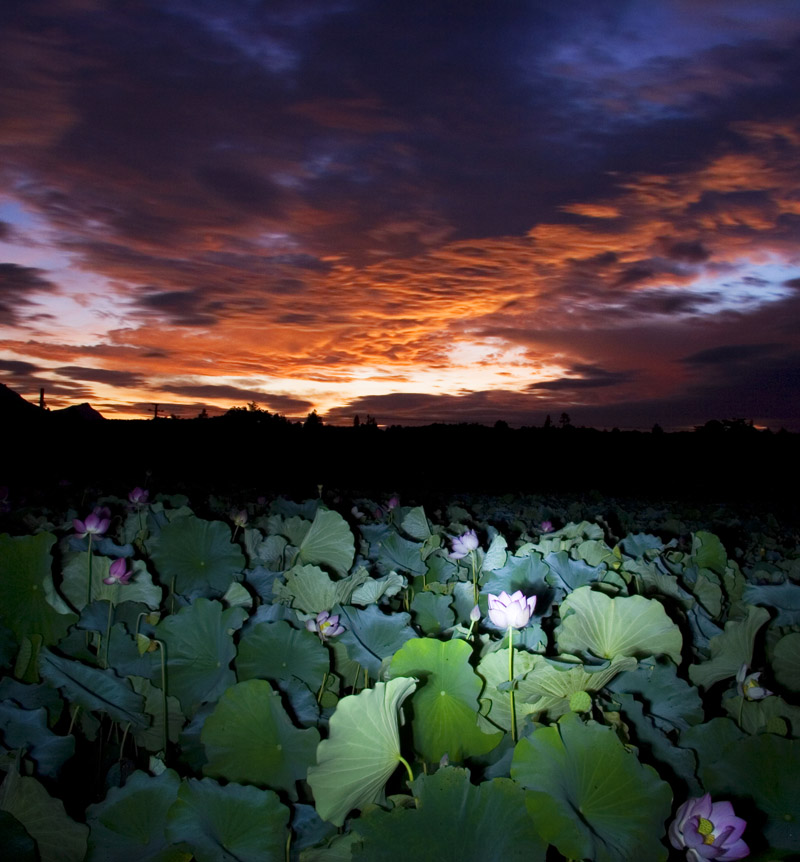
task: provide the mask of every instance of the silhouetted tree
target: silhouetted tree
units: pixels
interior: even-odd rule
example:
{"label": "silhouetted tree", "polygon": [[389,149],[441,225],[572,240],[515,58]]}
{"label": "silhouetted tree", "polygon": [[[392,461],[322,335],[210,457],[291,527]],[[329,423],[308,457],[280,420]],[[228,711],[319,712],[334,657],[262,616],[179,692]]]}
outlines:
{"label": "silhouetted tree", "polygon": [[543,427],[546,430],[550,430],[552,427],[552,423],[551,416],[548,414],[546,417]]}
{"label": "silhouetted tree", "polygon": [[305,419],[303,427],[306,429],[315,430],[321,428],[324,423],[321,417],[317,414],[316,410],[312,410]]}
{"label": "silhouetted tree", "polygon": [[567,427],[572,427],[570,417],[566,412],[562,412],[560,418],[559,423],[562,429],[569,428]]}

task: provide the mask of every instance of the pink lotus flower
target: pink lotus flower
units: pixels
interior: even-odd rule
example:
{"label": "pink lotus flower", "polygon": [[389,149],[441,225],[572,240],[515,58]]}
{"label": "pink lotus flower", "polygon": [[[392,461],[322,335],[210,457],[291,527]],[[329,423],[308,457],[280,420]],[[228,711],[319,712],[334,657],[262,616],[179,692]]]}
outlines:
{"label": "pink lotus flower", "polygon": [[504,590],[497,596],[490,594],[488,598],[489,616],[493,624],[499,628],[504,629],[512,628],[517,629],[524,628],[529,622],[536,605],[536,596],[527,597],[519,590],[509,596]]}
{"label": "pink lotus flower", "polygon": [[231,517],[233,522],[236,527],[243,528],[247,524],[248,518],[248,514],[246,510],[235,510],[231,512]]}
{"label": "pink lotus flower", "polygon": [[749,855],[749,848],[741,838],[747,822],[735,816],[731,803],[727,801],[712,803],[710,794],[706,793],[703,797],[689,799],[678,808],[675,818],[668,830],[669,840],[675,849],[686,849],[686,858],[692,862],[703,862],[703,860],[720,860],[724,862],[741,859]]}
{"label": "pink lotus flower", "polygon": [[552,522],[548,520],[541,521],[540,528],[541,532],[545,534],[553,531],[553,526]]}
{"label": "pink lotus flower", "polygon": [[449,555],[450,559],[457,560],[464,558],[472,551],[478,548],[479,543],[478,538],[474,530],[469,530],[460,536],[452,538],[452,551]]}
{"label": "pink lotus flower", "polygon": [[129,582],[132,575],[132,571],[127,569],[127,560],[124,558],[119,558],[111,563],[109,567],[109,575],[103,579],[103,583],[110,585],[115,583],[126,584]]}
{"label": "pink lotus flower", "polygon": [[143,506],[147,504],[149,496],[149,492],[138,486],[128,493],[128,498],[131,503],[137,506]]}
{"label": "pink lotus flower", "polygon": [[96,507],[84,520],[76,519],[73,520],[73,526],[77,534],[82,538],[88,535],[97,536],[102,536],[108,529],[110,525],[110,511],[105,507]]}
{"label": "pink lotus flower", "polygon": [[318,634],[321,640],[340,635],[345,631],[345,628],[339,624],[339,615],[331,615],[327,610],[319,613],[315,619],[311,619],[306,622],[306,627],[310,632]]}

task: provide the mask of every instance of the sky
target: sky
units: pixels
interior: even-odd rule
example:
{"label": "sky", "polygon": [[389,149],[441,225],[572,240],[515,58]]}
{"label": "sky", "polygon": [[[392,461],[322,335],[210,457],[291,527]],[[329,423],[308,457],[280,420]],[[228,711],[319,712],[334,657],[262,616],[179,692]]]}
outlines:
{"label": "sky", "polygon": [[0,7],[0,381],[34,402],[42,387],[51,409],[88,402],[108,418],[143,418],[159,412],[188,418],[249,403],[296,420],[315,410],[330,424],[348,425],[371,414],[380,425],[468,422],[539,425],[566,412],[577,426],[678,430],[729,417],[800,432],[800,0],[225,0],[4,0]]}

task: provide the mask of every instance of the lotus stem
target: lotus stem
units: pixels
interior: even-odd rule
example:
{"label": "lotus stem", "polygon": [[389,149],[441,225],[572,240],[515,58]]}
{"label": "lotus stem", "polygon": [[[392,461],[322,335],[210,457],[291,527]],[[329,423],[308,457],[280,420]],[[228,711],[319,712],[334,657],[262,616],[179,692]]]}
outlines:
{"label": "lotus stem", "polygon": [[515,709],[515,696],[513,684],[513,629],[510,625],[508,630],[509,636],[509,681],[511,686],[509,690],[511,717],[511,728],[512,742],[516,744],[517,738],[516,718]]}

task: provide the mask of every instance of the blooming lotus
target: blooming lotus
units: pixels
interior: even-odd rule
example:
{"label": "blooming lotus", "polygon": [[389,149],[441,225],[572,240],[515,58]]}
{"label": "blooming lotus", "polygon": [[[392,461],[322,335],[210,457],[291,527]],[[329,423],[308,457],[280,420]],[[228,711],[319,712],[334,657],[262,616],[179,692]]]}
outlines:
{"label": "blooming lotus", "polygon": [[452,538],[452,551],[449,555],[451,559],[456,560],[464,558],[471,552],[478,548],[479,543],[478,538],[474,530],[469,530],[460,536]]}
{"label": "blooming lotus", "polygon": [[759,700],[773,694],[773,692],[759,685],[758,680],[762,674],[759,672],[747,675],[747,663],[741,665],[741,667],[737,674],[737,688],[739,695],[748,700]]}
{"label": "blooming lotus", "polygon": [[749,855],[749,848],[741,838],[747,821],[735,816],[731,803],[727,801],[712,803],[710,794],[706,793],[703,797],[689,799],[678,808],[675,819],[670,826],[668,833],[671,844],[677,849],[686,849],[686,858],[692,862],[702,862],[702,860],[721,860],[727,862],[740,859]]}
{"label": "blooming lotus", "polygon": [[132,571],[127,569],[127,561],[124,557],[113,561],[109,567],[109,575],[103,579],[103,583],[110,585],[115,583],[126,584],[129,582],[132,575]]}
{"label": "blooming lotus", "polygon": [[247,525],[248,519],[248,515],[247,511],[242,509],[243,510],[233,510],[231,513],[231,518],[233,522],[237,528],[242,528]]}
{"label": "blooming lotus", "polygon": [[323,611],[318,614],[315,619],[311,619],[306,622],[306,627],[310,632],[318,634],[321,640],[340,635],[345,631],[345,628],[339,624],[339,615],[332,615],[327,611]]}
{"label": "blooming lotus", "polygon": [[552,522],[548,520],[543,520],[540,525],[540,529],[543,534],[549,533],[553,531],[553,526]]}
{"label": "blooming lotus", "polygon": [[129,492],[128,497],[129,501],[136,506],[143,506],[148,503],[149,492],[137,486],[133,490]]}
{"label": "blooming lotus", "polygon": [[110,512],[105,508],[96,507],[94,511],[87,516],[85,520],[73,519],[73,526],[77,534],[82,538],[88,535],[95,536],[102,536],[108,529],[110,525]]}
{"label": "blooming lotus", "polygon": [[494,625],[502,629],[520,629],[526,627],[536,606],[536,596],[526,598],[522,591],[518,590],[510,596],[503,590],[498,597],[490,594],[488,598],[489,616]]}

